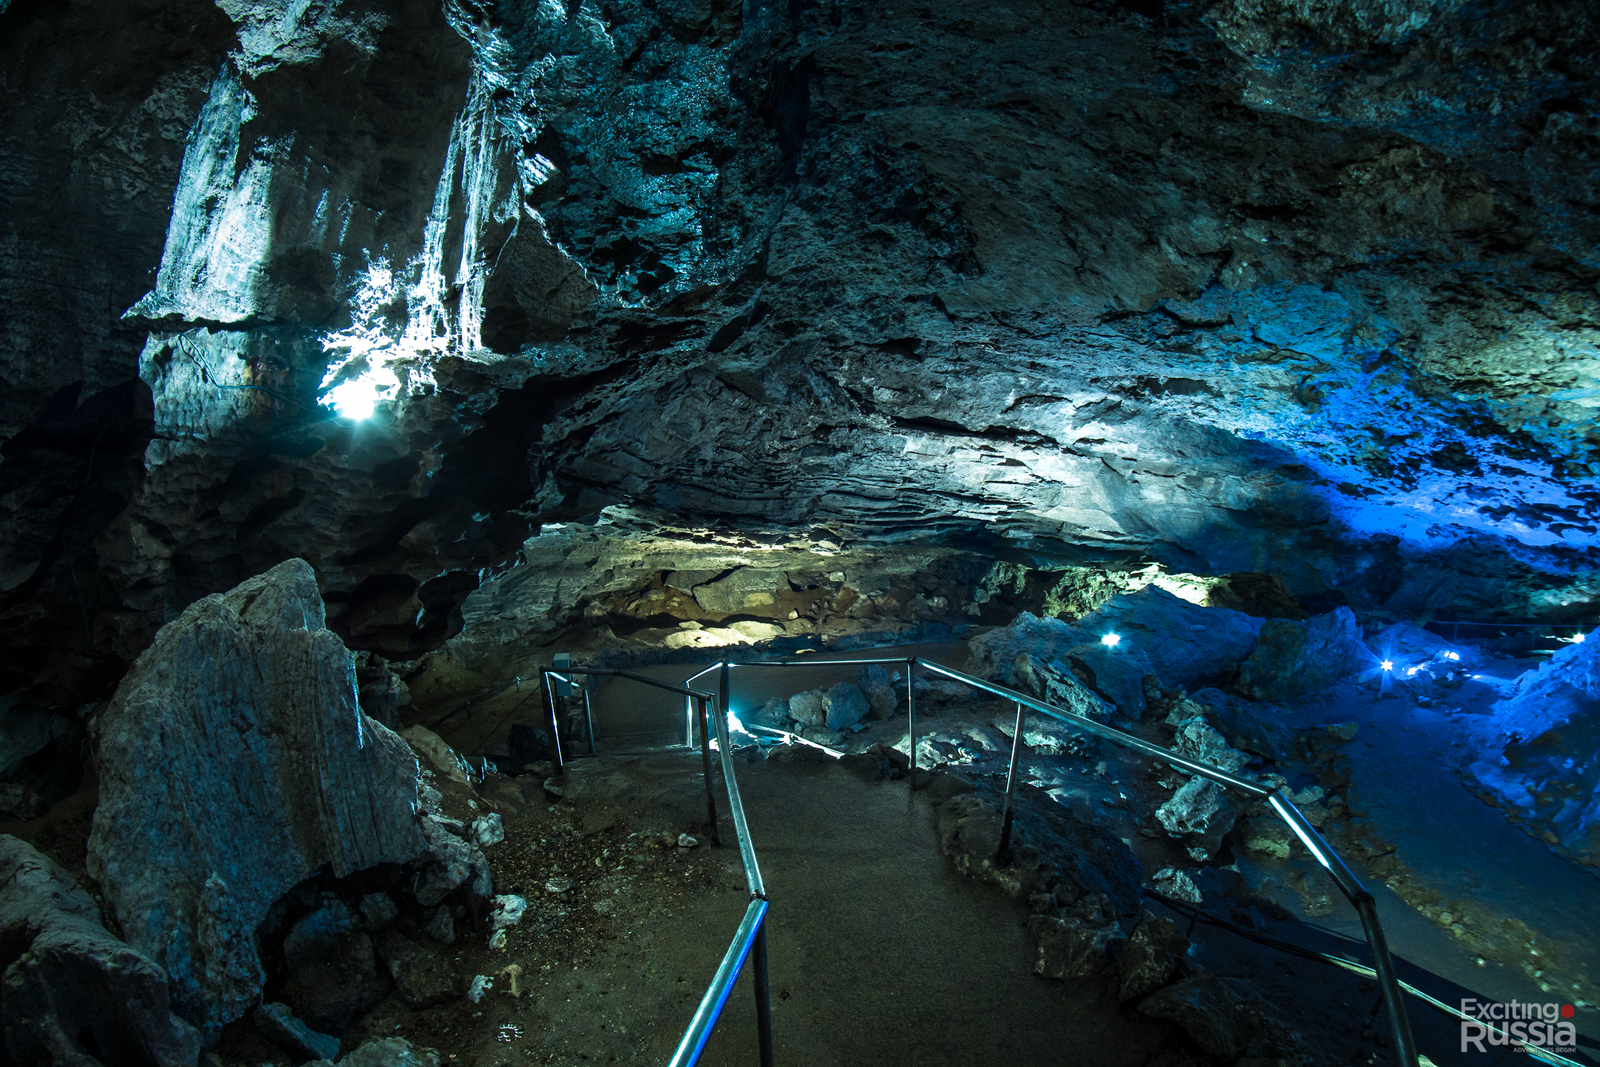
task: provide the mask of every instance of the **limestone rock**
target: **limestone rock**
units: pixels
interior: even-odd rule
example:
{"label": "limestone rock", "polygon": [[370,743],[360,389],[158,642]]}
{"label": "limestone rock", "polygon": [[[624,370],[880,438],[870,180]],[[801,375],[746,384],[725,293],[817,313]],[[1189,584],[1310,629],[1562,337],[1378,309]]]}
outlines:
{"label": "limestone rock", "polygon": [[827,692],[818,689],[806,691],[789,698],[788,711],[794,721],[802,726],[821,726],[826,720],[829,710]]}
{"label": "limestone rock", "polygon": [[1012,682],[1019,691],[1038,698],[1064,711],[1100,722],[1108,721],[1114,709],[1108,702],[1077,678],[1061,660],[1039,661],[1027,652],[1021,652],[1013,663]]}
{"label": "limestone rock", "polygon": [[772,698],[755,711],[744,713],[749,716],[746,721],[753,725],[769,727],[775,729],[785,729],[791,722],[789,700],[782,698]]}
{"label": "limestone rock", "polygon": [[1281,859],[1289,858],[1295,847],[1295,838],[1287,826],[1276,815],[1264,814],[1245,821],[1241,834],[1241,843],[1248,851]]}
{"label": "limestone rock", "polygon": [[377,969],[372,938],[364,932],[356,932],[340,940],[318,959],[304,963],[290,973],[284,984],[284,995],[296,1014],[320,1031],[342,1034],[355,1019],[375,1005],[391,987],[387,976]]}
{"label": "limestone rock", "polygon": [[170,1011],[168,978],[156,962],[104,930],[96,904],[60,867],[14,836],[0,834],[0,939],[11,961],[0,975],[0,1022],[9,1059],[18,1063],[93,1064],[82,1042],[87,1038],[99,1049],[117,1049],[160,1067],[193,1067],[200,1050],[200,1035]]}
{"label": "limestone rock", "polygon": [[[1192,709],[1191,713],[1203,714],[1207,722],[1219,732],[1233,748],[1256,754],[1273,761],[1282,761],[1290,757],[1295,743],[1295,733],[1274,717],[1277,709],[1256,704],[1211,687],[1193,692],[1180,707]],[[1180,722],[1188,715],[1179,715],[1176,707],[1174,713]]]}
{"label": "limestone rock", "polygon": [[1520,677],[1510,695],[1494,706],[1489,749],[1470,768],[1477,780],[1563,853],[1592,866],[1600,866],[1600,783],[1595,768],[1600,765],[1600,630],[1554,653],[1546,663]]}
{"label": "limestone rock", "polygon": [[1137,1007],[1142,1014],[1175,1022],[1202,1049],[1211,1055],[1232,1059],[1240,1055],[1259,1029],[1247,1006],[1249,994],[1242,986],[1208,973],[1203,973],[1175,983],[1148,996]]}
{"label": "limestone rock", "polygon": [[768,609],[775,605],[781,592],[788,592],[788,583],[782,572],[760,570],[741,566],[718,580],[694,587],[693,596],[703,610],[714,615],[726,615],[742,613],[768,614],[762,609]]}
{"label": "limestone rock", "polygon": [[1256,646],[1257,635],[1264,625],[1261,619],[1224,608],[1200,607],[1153,584],[1135,592],[1114,596],[1097,611],[1079,620],[1078,626],[1098,640],[1103,632],[1116,632],[1122,638],[1116,649],[1138,649],[1148,660],[1164,687],[1188,687],[1204,680],[1230,677]]}
{"label": "limestone rock", "polygon": [[434,949],[414,942],[393,930],[387,930],[378,935],[376,949],[378,956],[392,978],[399,993],[410,1007],[420,1009],[446,1002],[459,994],[459,984],[448,960]]}
{"label": "limestone rock", "polygon": [[857,686],[848,682],[840,682],[831,687],[827,693],[828,708],[825,721],[827,728],[834,731],[842,730],[859,722],[871,711],[867,699]]}
{"label": "limestone rock", "polygon": [[1151,885],[1154,890],[1170,898],[1193,904],[1203,903],[1202,893],[1191,875],[1185,871],[1171,867],[1158,870],[1151,878]]}
{"label": "limestone rock", "polygon": [[256,1028],[267,1038],[291,1053],[324,1059],[332,1059],[338,1055],[340,1047],[338,1038],[317,1032],[298,1019],[287,1005],[279,1003],[266,1003],[256,1008],[253,1014]]}
{"label": "limestone rock", "polygon": [[284,938],[283,953],[286,966],[293,970],[322,959],[341,941],[359,929],[358,919],[340,899],[326,899],[321,906],[303,917],[294,924]]}
{"label": "limestone rock", "polygon": [[[439,1055],[434,1050],[412,1046],[406,1039],[391,1037],[365,1042],[337,1062],[339,1067],[440,1067]],[[308,1062],[304,1067],[335,1067],[328,1059]]]}
{"label": "limestone rock", "polygon": [[1321,689],[1362,668],[1370,659],[1354,616],[1349,608],[1341,608],[1299,623],[1281,619],[1270,620],[1262,625],[1257,646],[1239,670],[1239,690],[1253,700],[1285,700]]}
{"label": "limestone rock", "polygon": [[1179,727],[1173,742],[1173,750],[1180,755],[1227,772],[1238,772],[1250,762],[1251,757],[1229,746],[1221,733],[1214,729],[1202,718],[1190,718]]}
{"label": "limestone rock", "polygon": [[413,725],[400,731],[399,735],[404,738],[417,753],[427,760],[432,767],[452,780],[464,785],[469,781],[464,761],[439,735],[421,725]]}
{"label": "limestone rock", "polygon": [[210,1034],[253,1004],[264,979],[251,937],[275,899],[326,865],[339,877],[380,863],[405,863],[428,847],[417,824],[417,763],[404,741],[359,711],[351,655],[323,625],[323,606],[309,565],[292,559],[226,593],[204,598],[162,629],[94,726],[101,795],[89,844],[88,867],[105,891],[132,946],[150,954],[168,973],[175,1010]]}
{"label": "limestone rock", "polygon": [[[1072,711],[1083,713],[1074,690],[1085,684],[1126,714],[1137,717],[1145,708],[1144,677],[1153,673],[1164,686],[1187,686],[1204,680],[1230,677],[1253,648],[1263,621],[1231,610],[1200,607],[1152,585],[1130,594],[1115,594],[1097,610],[1070,624],[1057,619],[1040,619],[1024,612],[1005,628],[981,634],[969,642],[980,673],[1010,685],[1029,684],[1033,696],[1051,692]],[[1114,633],[1120,639],[1113,645],[1104,644],[1101,638]],[[1075,676],[1074,669],[1086,677],[1083,683]]]}
{"label": "limestone rock", "polygon": [[1146,909],[1120,960],[1118,971],[1120,982],[1119,999],[1125,1002],[1143,997],[1168,984],[1178,977],[1181,964],[1189,949],[1189,942],[1171,919],[1155,915]]}
{"label": "limestone rock", "polygon": [[1061,918],[1037,916],[1030,920],[1030,927],[1037,941],[1036,972],[1045,978],[1075,980],[1097,977],[1111,972],[1129,940],[1116,925],[1095,926],[1073,917]]}
{"label": "limestone rock", "polygon": [[870,716],[875,719],[886,719],[894,715],[898,706],[900,688],[892,683],[888,672],[880,665],[873,664],[865,667],[860,671],[856,680],[856,685],[866,697],[870,708]]}
{"label": "limestone rock", "polygon": [[960,793],[941,802],[934,811],[941,847],[961,873],[991,881],[1013,896],[1025,897],[1034,892],[1052,892],[1066,903],[1096,894],[1103,894],[1114,914],[1137,914],[1142,904],[1138,864],[1127,845],[1104,828],[1086,823],[1056,804],[1019,804],[1012,831],[1012,854],[1009,865],[1000,864],[997,855],[1002,819],[1000,804],[977,793]]}
{"label": "limestone rock", "polygon": [[1188,839],[1192,856],[1197,849],[1203,854],[1195,858],[1204,859],[1215,853],[1226,833],[1232,828],[1237,812],[1223,789],[1210,779],[1194,776],[1156,810],[1156,818],[1171,836]]}

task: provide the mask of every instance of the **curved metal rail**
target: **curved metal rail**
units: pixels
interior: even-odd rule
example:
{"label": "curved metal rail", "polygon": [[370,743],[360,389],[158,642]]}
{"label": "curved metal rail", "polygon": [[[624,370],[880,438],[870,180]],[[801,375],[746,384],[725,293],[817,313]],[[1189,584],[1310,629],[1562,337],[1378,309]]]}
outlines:
{"label": "curved metal rail", "polygon": [[1396,1061],[1403,1067],[1418,1067],[1419,1059],[1403,996],[1372,895],[1284,792],[1184,756],[1110,726],[1071,713],[1024,694],[921,658],[790,659],[735,663],[720,661],[691,676],[690,683],[713,671],[719,672],[720,713],[711,715],[713,695],[620,669],[566,668],[541,672],[548,698],[552,768],[561,771],[555,696],[549,678],[582,675],[621,677],[679,694],[700,705],[702,752],[713,841],[718,841],[716,811],[710,771],[709,740],[714,731],[751,900],[743,919],[670,1062],[670,1067],[690,1067],[697,1062],[747,957],[754,952],[759,1050],[762,1067],[772,1066],[772,1041],[764,923],[769,905],[738,788],[728,728],[732,668],[856,666],[893,663],[905,665],[912,788],[916,782],[915,672],[919,668],[1015,703],[1017,710],[998,853],[1004,857],[1009,849],[1024,709],[1032,710],[1064,724],[1256,799],[1266,801],[1329,874],[1360,917],[1389,1020]]}
{"label": "curved metal rail", "polygon": [[1258,783],[1183,756],[1109,726],[1064,711],[1032,697],[918,657],[914,665],[1018,704],[1018,727],[1013,734],[1013,746],[1000,851],[1008,849],[1011,801],[1015,786],[1017,757],[1020,746],[1022,712],[1025,707],[1075,728],[1120,745],[1268,803],[1330,875],[1360,916],[1389,1020],[1396,1061],[1404,1067],[1418,1067],[1419,1059],[1401,989],[1372,896],[1282,790],[1271,790]]}
{"label": "curved metal rail", "polygon": [[[737,783],[728,728],[727,664],[722,666],[722,699],[718,715],[710,711],[716,699],[712,694],[660,681],[627,670],[567,667],[543,670],[540,677],[547,695],[550,756],[553,773],[562,773],[558,718],[552,678],[571,684],[571,675],[619,677],[685,696],[686,703],[698,703],[700,709],[701,745],[708,811],[713,843],[721,844],[709,756],[711,735],[715,734],[730,809],[751,899],[740,924],[669,1063],[670,1067],[691,1067],[698,1061],[747,958],[753,953],[759,1054],[761,1067],[773,1066],[773,1052],[765,922],[769,905]],[[587,715],[589,696],[585,692],[585,710]]]}

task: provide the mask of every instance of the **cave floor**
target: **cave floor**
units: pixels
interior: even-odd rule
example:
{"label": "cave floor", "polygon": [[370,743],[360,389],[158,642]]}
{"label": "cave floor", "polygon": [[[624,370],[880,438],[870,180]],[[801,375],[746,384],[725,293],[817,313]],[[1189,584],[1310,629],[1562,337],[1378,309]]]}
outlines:
{"label": "cave floor", "polygon": [[[1123,1010],[1104,992],[1035,977],[1032,946],[1019,906],[990,887],[959,876],[939,849],[929,804],[900,783],[869,783],[805,749],[754,761],[741,749],[739,779],[770,898],[769,945],[776,1062],[795,1065],[952,1064],[1141,1064],[1173,1038],[1170,1025]],[[489,851],[499,890],[527,894],[532,906],[502,952],[463,943],[457,970],[493,975],[515,961],[526,973],[521,997],[511,997],[503,977],[475,1009],[462,1002],[387,1020],[380,1008],[365,1024],[363,1036],[395,1032],[440,1050],[446,1063],[480,1065],[666,1062],[748,903],[730,818],[722,809],[723,848],[709,847],[696,759],[683,753],[582,759],[571,765],[562,803],[526,805],[507,815],[507,840]],[[753,992],[747,967],[700,1062],[711,1065],[755,1063]],[[686,828],[700,839],[694,848],[665,845]],[[557,895],[544,889],[556,878],[572,884]]]}
{"label": "cave floor", "polygon": [[[740,780],[773,902],[770,928],[775,1029],[780,1063],[1054,1063],[1070,1048],[1072,1062],[1140,1062],[1160,1043],[1115,1006],[1031,975],[1031,948],[1015,904],[956,875],[938,849],[927,804],[907,800],[903,784],[872,785],[801,758],[741,762]],[[498,889],[538,898],[506,954],[482,952],[483,974],[521,953],[532,994],[517,1000],[493,992],[467,1024],[458,1008],[438,1009],[408,1021],[406,1032],[471,1064],[665,1061],[743,910],[747,895],[734,849],[646,847],[687,829],[704,838],[705,814],[694,752],[576,760],[564,803],[529,803],[526,822],[508,817],[508,843],[490,850]],[[1390,684],[1382,694],[1353,680],[1283,707],[1284,722],[1298,729],[1351,720],[1361,725],[1356,740],[1339,747],[1351,813],[1324,829],[1375,894],[1402,975],[1443,999],[1587,1000],[1597,952],[1593,916],[1600,913],[1600,879],[1561,858],[1469,792],[1460,776],[1482,749],[1480,730],[1500,686],[1532,664],[1500,660],[1431,708],[1418,706],[1416,688]],[[1286,957],[1203,924],[1193,931],[1195,958],[1219,973],[1250,978],[1301,1030],[1309,1048],[1335,1062],[1382,1062],[1388,1054],[1374,989],[1350,975]],[[1106,748],[1088,758],[1025,752],[1021,780],[1130,842],[1147,876],[1164,866],[1192,866],[1150,823],[1149,815],[1169,792],[1157,771]],[[1285,911],[1247,923],[1280,940],[1365,959],[1359,923],[1303,857],[1282,861],[1236,849],[1219,861]],[[1009,748],[1003,704],[919,698],[919,760],[1001,780]],[[745,975],[708,1047],[706,1063],[754,1062],[754,1025]],[[1409,1008],[1422,1050],[1438,1064],[1510,1062],[1511,1052],[1457,1055],[1457,1024],[1414,1001]],[[837,680],[807,668],[735,678],[735,707]],[[528,834],[569,841],[585,874],[566,894],[539,896],[539,882],[559,866]],[[903,712],[849,738],[854,751],[879,741],[907,747]],[[860,651],[854,657],[919,654],[963,667],[965,643]],[[1596,1012],[1579,1011],[1581,1059],[1596,1061]],[[698,668],[645,668],[676,683]],[[521,1027],[521,1037],[497,1041],[500,1023]],[[1159,726],[1134,727],[1164,744]],[[733,842],[723,806],[724,843]]]}

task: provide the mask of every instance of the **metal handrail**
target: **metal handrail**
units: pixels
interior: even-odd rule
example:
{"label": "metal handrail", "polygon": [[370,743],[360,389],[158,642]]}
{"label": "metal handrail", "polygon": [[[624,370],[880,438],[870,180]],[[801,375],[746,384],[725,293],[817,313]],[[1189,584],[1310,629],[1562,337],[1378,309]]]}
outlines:
{"label": "metal handrail", "polygon": [[[571,684],[571,675],[619,677],[685,696],[687,702],[698,702],[701,709],[701,747],[712,843],[721,844],[709,756],[710,738],[715,733],[730,809],[751,898],[743,918],[672,1057],[668,1067],[693,1067],[700,1057],[747,958],[753,952],[760,1067],[774,1067],[765,921],[769,905],[737,782],[727,724],[728,710],[727,664],[721,662],[723,686],[720,713],[713,716],[710,709],[716,699],[712,694],[665,682],[625,670],[569,667],[541,670],[541,681],[547,693],[551,764],[555,775],[563,772],[559,742],[559,726],[552,677]],[[590,749],[593,754],[593,728],[590,724]]]}
{"label": "metal handrail", "polygon": [[731,709],[731,669],[735,667],[844,666],[897,663],[906,664],[911,787],[916,788],[915,672],[918,667],[1017,704],[998,854],[1003,857],[1009,852],[1024,708],[1268,803],[1325,869],[1360,916],[1389,1019],[1396,1057],[1401,1067],[1418,1067],[1419,1060],[1402,992],[1377,912],[1375,898],[1293,803],[1286,793],[1196,760],[1011,689],[919,657],[859,659],[790,659],[734,663],[721,660],[687,679],[690,683],[713,671],[720,671],[720,709],[714,719],[710,712],[713,695],[622,670],[573,668],[541,672],[549,700],[552,766],[560,771],[558,729],[551,677],[573,674],[621,677],[680,694],[700,704],[702,719],[702,752],[713,841],[718,841],[716,812],[709,763],[709,739],[714,731],[751,900],[743,919],[670,1062],[670,1067],[690,1067],[697,1062],[747,957],[754,951],[759,1052],[762,1067],[772,1067],[772,1048],[765,926],[768,902],[737,783],[727,722]]}
{"label": "metal handrail", "polygon": [[1373,897],[1282,790],[1270,790],[1255,782],[1186,757],[1090,719],[1073,714],[1016,691],[918,657],[915,665],[1018,704],[1018,720],[1014,735],[1000,850],[1003,855],[1009,847],[1010,813],[1022,732],[1022,709],[1026,707],[1071,726],[1266,801],[1330,875],[1360,916],[1388,1015],[1396,1059],[1404,1067],[1418,1067],[1419,1060],[1398,977],[1394,969]]}

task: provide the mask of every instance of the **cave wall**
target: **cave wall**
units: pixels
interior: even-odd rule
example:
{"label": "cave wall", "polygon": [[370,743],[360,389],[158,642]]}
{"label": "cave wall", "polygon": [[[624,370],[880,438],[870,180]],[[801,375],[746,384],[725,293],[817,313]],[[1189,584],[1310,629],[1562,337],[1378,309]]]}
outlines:
{"label": "cave wall", "polygon": [[1338,595],[1365,611],[1484,618],[1581,618],[1594,589],[1596,342],[1594,16],[1580,3],[1106,3],[971,5],[681,0],[82,3],[25,0],[2,9],[0,316],[9,342],[0,363],[0,634],[8,688],[48,703],[96,696],[185,604],[295,555],[318,568],[334,628],[354,647],[411,660],[480,617],[466,598],[533,565],[522,543],[543,525],[621,516],[650,527],[776,541],[816,537],[864,553],[973,552],[973,559],[1276,574],[1300,597]]}

